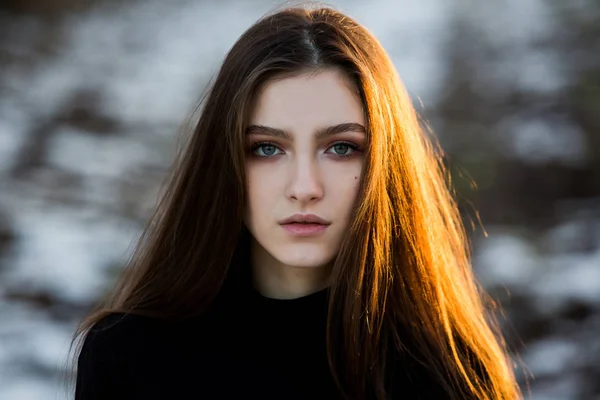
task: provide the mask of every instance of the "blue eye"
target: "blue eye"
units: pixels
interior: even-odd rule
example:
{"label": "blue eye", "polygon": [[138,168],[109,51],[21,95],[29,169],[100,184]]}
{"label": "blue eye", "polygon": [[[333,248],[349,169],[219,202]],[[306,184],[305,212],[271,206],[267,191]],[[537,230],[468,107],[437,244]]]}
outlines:
{"label": "blue eye", "polygon": [[359,150],[358,146],[352,143],[346,142],[338,142],[333,144],[333,145],[329,147],[328,152],[330,152],[337,156],[342,157],[348,157],[352,155]]}
{"label": "blue eye", "polygon": [[339,143],[332,146],[332,149],[334,149],[336,154],[341,155],[345,155],[351,150],[349,145],[344,143]]}
{"label": "blue eye", "polygon": [[252,149],[252,153],[260,157],[271,157],[279,154],[278,151],[281,151],[278,147],[270,143],[257,143]]}

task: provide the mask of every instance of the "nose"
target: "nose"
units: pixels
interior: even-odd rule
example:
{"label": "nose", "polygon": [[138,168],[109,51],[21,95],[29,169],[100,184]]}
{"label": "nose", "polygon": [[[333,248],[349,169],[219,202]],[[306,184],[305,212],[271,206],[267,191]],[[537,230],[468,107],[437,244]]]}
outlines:
{"label": "nose", "polygon": [[297,157],[290,165],[289,180],[286,189],[286,195],[290,200],[304,204],[316,201],[322,198],[324,193],[324,189],[319,166],[317,161],[309,157]]}

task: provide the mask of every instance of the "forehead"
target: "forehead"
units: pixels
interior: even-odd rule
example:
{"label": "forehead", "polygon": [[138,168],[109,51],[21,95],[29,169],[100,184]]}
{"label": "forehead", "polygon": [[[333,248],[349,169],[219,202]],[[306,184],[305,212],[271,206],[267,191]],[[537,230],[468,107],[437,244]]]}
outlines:
{"label": "forehead", "polygon": [[344,75],[336,70],[325,70],[315,73],[305,73],[297,76],[287,77],[269,82],[258,94],[250,120],[250,124],[260,124],[293,130],[314,129],[315,126],[323,126],[337,124],[341,122],[355,122],[364,124],[363,107],[355,87]]}

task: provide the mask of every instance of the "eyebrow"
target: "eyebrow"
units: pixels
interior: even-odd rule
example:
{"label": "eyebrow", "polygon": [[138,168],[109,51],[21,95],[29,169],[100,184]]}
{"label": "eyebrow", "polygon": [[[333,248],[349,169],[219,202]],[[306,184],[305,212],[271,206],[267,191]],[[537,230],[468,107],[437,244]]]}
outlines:
{"label": "eyebrow", "polygon": [[[326,137],[345,132],[355,132],[366,133],[366,129],[362,124],[356,123],[342,123],[335,125],[326,127],[317,130],[315,134],[317,140],[322,139]],[[288,140],[291,140],[291,134],[285,130],[261,125],[250,125],[246,130],[246,135],[257,134],[263,134],[277,137]]]}

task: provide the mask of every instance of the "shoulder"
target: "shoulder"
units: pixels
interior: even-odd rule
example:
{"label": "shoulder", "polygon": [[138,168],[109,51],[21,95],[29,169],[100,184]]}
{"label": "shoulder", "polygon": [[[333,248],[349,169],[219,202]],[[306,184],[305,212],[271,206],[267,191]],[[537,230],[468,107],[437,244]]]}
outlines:
{"label": "shoulder", "polygon": [[106,350],[118,348],[127,348],[139,342],[135,339],[140,339],[140,334],[144,333],[148,336],[154,329],[147,329],[157,325],[157,322],[152,320],[151,318],[129,314],[117,313],[106,315],[92,326],[86,334],[82,349],[82,353],[92,350]]}
{"label": "shoulder", "polygon": [[207,318],[197,318],[175,321],[140,315],[121,313],[112,313],[102,318],[93,325],[86,334],[80,353],[80,358],[96,354],[100,357],[112,357],[112,359],[132,357],[138,360],[148,355],[150,351],[154,352],[159,351],[168,343],[191,340],[200,333],[206,333],[211,325]]}
{"label": "shoulder", "polygon": [[169,321],[146,316],[122,313],[112,313],[102,318],[91,327],[85,337],[80,354],[84,356],[94,353],[99,353],[123,357],[136,354],[157,346],[170,336],[181,336],[181,332],[186,332],[191,325],[190,321]]}
{"label": "shoulder", "polygon": [[152,352],[147,351],[155,346],[161,331],[166,331],[164,322],[152,318],[128,314],[113,313],[103,317],[90,328],[83,341],[77,360],[76,399],[123,398],[132,388],[132,379],[136,370],[135,365],[145,362]]}
{"label": "shoulder", "polygon": [[88,335],[105,337],[106,336],[111,336],[109,337],[127,335],[152,326],[157,326],[161,323],[158,319],[145,316],[126,313],[112,313],[98,320],[89,330]]}
{"label": "shoulder", "polygon": [[386,384],[390,391],[390,399],[397,399],[404,398],[407,391],[420,394],[414,399],[446,399],[448,396],[443,384],[437,379],[432,371],[423,361],[419,361],[411,352],[395,350],[390,353],[389,366],[386,376],[387,380]]}
{"label": "shoulder", "polygon": [[120,313],[114,313],[106,316],[95,323],[88,331],[85,335],[78,358],[78,364],[79,368],[93,366],[94,367],[99,363],[105,363],[111,361],[114,363],[122,363],[135,347],[139,347],[139,340],[144,334],[147,336],[151,334],[152,329],[147,329],[156,323],[146,317]]}
{"label": "shoulder", "polygon": [[[85,335],[77,360],[77,369],[75,395],[75,400],[96,400],[105,396],[116,398],[118,393],[122,394],[121,398],[124,398],[127,388],[124,383],[128,380],[125,374],[127,367],[123,350],[127,347],[124,340],[128,335],[120,331],[122,326],[118,323],[127,315],[123,314],[110,314],[94,324]],[[123,380],[119,382],[117,377],[122,377]]]}

